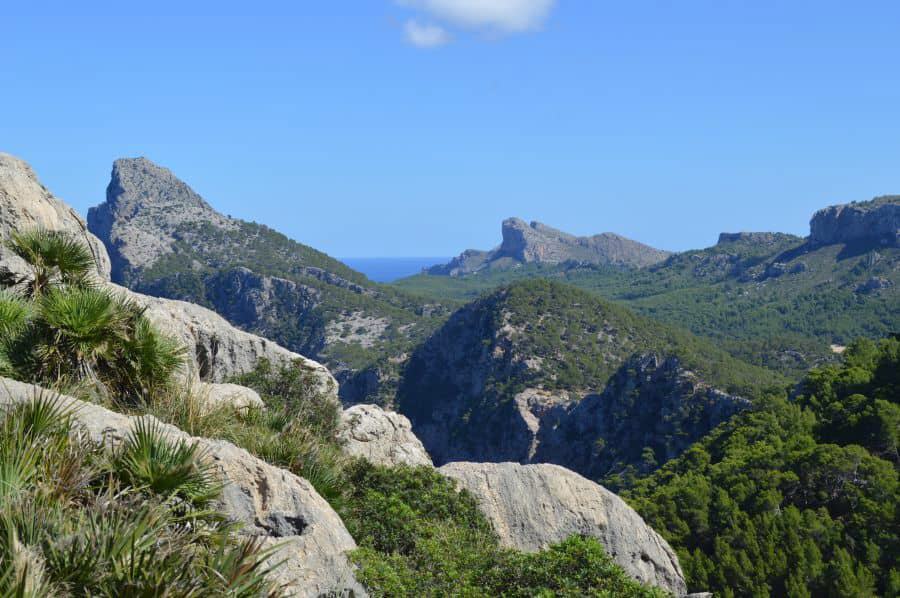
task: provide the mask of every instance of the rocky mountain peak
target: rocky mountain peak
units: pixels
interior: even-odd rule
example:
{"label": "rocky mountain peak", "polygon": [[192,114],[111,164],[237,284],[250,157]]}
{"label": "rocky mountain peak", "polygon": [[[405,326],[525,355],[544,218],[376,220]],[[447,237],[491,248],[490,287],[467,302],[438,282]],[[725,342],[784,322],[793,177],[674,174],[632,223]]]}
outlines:
{"label": "rocky mountain peak", "polygon": [[106,191],[106,202],[88,210],[89,229],[106,243],[112,263],[112,278],[117,281],[125,281],[130,271],[150,266],[161,257],[172,252],[180,227],[195,225],[211,226],[223,229],[231,229],[235,226],[228,218],[218,213],[197,193],[169,170],[143,157],[117,159],[113,165],[111,179]]}
{"label": "rocky mountain peak", "polygon": [[503,241],[497,252],[498,257],[508,257],[524,263],[559,263],[570,260],[601,264],[608,264],[639,267],[652,264],[665,259],[668,253],[612,233],[604,233],[588,237],[578,237],[536,221],[529,224],[518,218],[510,218],[503,221],[501,229]]}
{"label": "rocky mountain peak", "polygon": [[174,209],[198,209],[214,212],[210,205],[198,194],[185,183],[179,179],[168,169],[160,166],[145,157],[116,159],[113,164],[111,180],[107,189],[107,201],[123,212],[133,212],[153,206]]}

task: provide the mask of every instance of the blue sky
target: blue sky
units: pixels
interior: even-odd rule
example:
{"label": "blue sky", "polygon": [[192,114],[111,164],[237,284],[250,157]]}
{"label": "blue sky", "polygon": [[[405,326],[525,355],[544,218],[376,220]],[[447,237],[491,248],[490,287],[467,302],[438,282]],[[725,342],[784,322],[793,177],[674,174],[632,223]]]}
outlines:
{"label": "blue sky", "polygon": [[0,5],[0,148],[30,161],[48,188],[83,212],[103,200],[111,163],[116,157],[144,155],[173,170],[225,214],[265,223],[336,256],[452,255],[467,247],[487,248],[498,243],[500,220],[513,214],[580,234],[613,231],[668,250],[710,246],[722,230],[774,230],[805,234],[810,214],[819,207],[900,191],[900,2],[855,2],[514,0],[369,0],[317,2],[37,2]]}

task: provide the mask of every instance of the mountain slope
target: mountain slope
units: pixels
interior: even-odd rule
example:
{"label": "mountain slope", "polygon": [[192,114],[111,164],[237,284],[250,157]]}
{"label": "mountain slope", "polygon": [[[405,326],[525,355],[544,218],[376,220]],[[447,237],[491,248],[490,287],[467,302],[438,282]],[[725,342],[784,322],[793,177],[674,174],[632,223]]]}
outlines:
{"label": "mountain slope", "polygon": [[364,400],[386,402],[393,394],[397,365],[408,351],[437,324],[436,307],[426,308],[400,291],[377,285],[333,258],[289,238],[265,226],[224,216],[215,211],[204,199],[169,171],[144,158],[118,160],[114,163],[106,201],[88,212],[88,226],[106,245],[111,257],[113,280],[143,293],[189,301],[214,309],[236,325],[273,340],[293,350],[325,362],[342,383],[342,398],[351,403]]}
{"label": "mountain slope", "polygon": [[527,223],[517,218],[509,218],[502,223],[502,244],[491,251],[467,250],[447,264],[435,266],[428,270],[429,274],[457,276],[492,270],[501,270],[532,263],[555,264],[572,261],[576,262],[631,267],[642,267],[664,260],[668,253],[612,233],[604,233],[589,237],[578,237],[558,230],[538,222]]}
{"label": "mountain slope", "polygon": [[[459,460],[554,462],[598,479],[616,473],[653,469],[645,449],[652,451],[654,461],[662,463],[680,452],[718,423],[750,405],[736,394],[752,396],[759,387],[779,382],[774,374],[738,361],[689,334],[658,323],[569,286],[536,279],[507,286],[460,309],[412,355],[398,393],[398,404],[437,463]],[[599,442],[610,444],[610,450],[598,453]]]}
{"label": "mountain slope", "polygon": [[651,267],[634,270],[587,264],[532,264],[512,270],[480,272],[459,277],[420,275],[396,283],[399,288],[424,295],[465,299],[517,279],[546,278],[563,281],[624,304],[640,313],[681,326],[712,340],[739,358],[798,377],[810,367],[836,359],[830,345],[845,345],[858,336],[880,337],[900,329],[900,250],[896,242],[898,200],[897,196],[824,209],[812,218],[810,239],[777,233],[723,233],[715,247],[678,253]]}

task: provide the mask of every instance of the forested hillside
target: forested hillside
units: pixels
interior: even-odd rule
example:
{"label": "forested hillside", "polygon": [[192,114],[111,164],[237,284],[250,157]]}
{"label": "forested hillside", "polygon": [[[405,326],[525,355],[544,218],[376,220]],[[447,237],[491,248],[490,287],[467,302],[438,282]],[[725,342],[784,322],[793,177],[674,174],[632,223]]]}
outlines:
{"label": "forested hillside", "polygon": [[398,395],[398,408],[412,420],[416,431],[437,462],[475,460],[559,463],[596,478],[646,463],[664,462],[770,387],[777,387],[783,382],[775,373],[741,362],[703,339],[643,316],[571,286],[545,280],[529,280],[506,286],[460,309],[410,357]]}
{"label": "forested hillside", "polygon": [[690,587],[714,590],[722,596],[897,596],[900,591],[898,448],[900,433],[900,340],[896,338],[880,341],[861,340],[849,346],[842,364],[811,371],[794,397],[773,396],[759,402],[752,410],[736,416],[682,455],[625,493],[635,507],[678,549]]}

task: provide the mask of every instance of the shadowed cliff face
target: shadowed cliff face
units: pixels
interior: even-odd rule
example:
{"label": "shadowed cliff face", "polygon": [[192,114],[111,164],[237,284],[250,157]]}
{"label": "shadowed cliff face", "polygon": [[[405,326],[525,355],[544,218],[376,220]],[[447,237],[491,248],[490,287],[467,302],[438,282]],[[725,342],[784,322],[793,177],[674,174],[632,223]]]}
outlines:
{"label": "shadowed cliff face", "polygon": [[325,362],[341,382],[342,399],[349,403],[365,401],[387,403],[392,399],[400,366],[414,344],[437,325],[443,311],[435,305],[425,315],[420,302],[390,288],[379,286],[335,259],[291,239],[263,225],[231,218],[215,211],[200,195],[169,171],[142,157],[115,161],[105,203],[89,210],[88,225],[104,242],[112,258],[113,280],[143,293],[189,301],[213,309],[235,325],[271,339],[288,348]]}
{"label": "shadowed cliff face", "polygon": [[500,246],[490,251],[467,250],[447,264],[432,267],[427,271],[431,274],[457,276],[472,273],[484,269],[505,269],[520,264],[536,263],[557,264],[570,261],[575,262],[626,267],[642,267],[661,262],[670,254],[612,233],[605,233],[588,237],[577,237],[537,222],[527,223],[519,218],[509,218],[501,223],[502,241]]}

